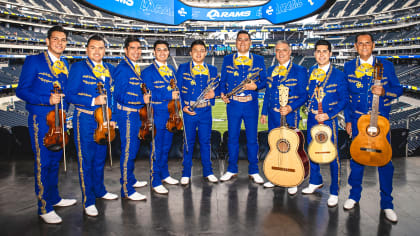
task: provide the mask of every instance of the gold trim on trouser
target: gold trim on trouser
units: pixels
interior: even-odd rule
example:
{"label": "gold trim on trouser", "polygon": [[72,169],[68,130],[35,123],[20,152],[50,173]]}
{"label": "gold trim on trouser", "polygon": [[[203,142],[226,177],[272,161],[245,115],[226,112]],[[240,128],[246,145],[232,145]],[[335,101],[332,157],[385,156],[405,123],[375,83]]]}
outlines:
{"label": "gold trim on trouser", "polygon": [[38,193],[38,198],[40,202],[41,200],[41,212],[42,214],[46,214],[46,202],[43,198],[42,196],[43,196],[44,189],[41,178],[41,162],[40,157],[41,159],[40,149],[38,139],[39,128],[37,123],[36,120],[36,115],[33,115],[34,138],[36,152],[36,156],[37,172],[36,178],[39,192]]}
{"label": "gold trim on trouser", "polygon": [[80,115],[82,111],[79,110],[78,114],[77,115],[77,140],[79,148],[78,152],[79,162],[79,171],[81,184],[83,195],[83,207],[85,207],[86,201],[87,200],[85,186],[83,171],[83,163],[82,148],[80,140]]}
{"label": "gold trim on trouser", "polygon": [[127,196],[128,198],[127,181],[127,165],[129,156],[130,138],[130,120],[129,118],[130,112],[127,112],[126,127],[126,142],[125,155],[123,167],[123,190],[126,198]]}
{"label": "gold trim on trouser", "polygon": [[338,187],[338,191],[339,193],[340,185],[340,179],[341,171],[339,157],[338,140],[336,133],[336,127],[335,122],[336,121],[332,120],[333,132],[334,142],[337,152],[336,163],[337,161],[337,170],[338,180],[337,178],[338,184],[337,182]]}

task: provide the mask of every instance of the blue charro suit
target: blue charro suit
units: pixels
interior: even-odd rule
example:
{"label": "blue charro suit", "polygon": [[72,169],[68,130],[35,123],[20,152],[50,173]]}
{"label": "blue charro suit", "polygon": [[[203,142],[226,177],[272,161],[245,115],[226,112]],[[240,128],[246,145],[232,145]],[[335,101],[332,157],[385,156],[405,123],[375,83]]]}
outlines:
{"label": "blue charro suit", "polygon": [[[244,120],[247,142],[247,152],[249,164],[248,169],[248,175],[259,173],[257,153],[258,155],[257,129],[258,123],[258,91],[246,90],[239,95],[230,97],[230,101],[227,105],[228,131],[228,151],[229,155],[228,164],[228,172],[234,173],[238,173],[238,166],[239,138],[242,120]],[[226,94],[236,87],[249,76],[261,69],[259,73],[260,78],[256,83],[257,89],[261,89],[265,87],[266,75],[266,70],[263,57],[255,54],[249,53],[249,58],[241,62],[237,53],[224,56],[221,73],[220,92]]]}
{"label": "blue charro suit", "polygon": [[117,115],[116,116],[120,132],[121,144],[120,171],[121,169],[121,197],[127,197],[135,192],[133,186],[137,181],[134,175],[134,161],[140,146],[140,141],[138,137],[138,133],[142,123],[139,116],[139,110],[144,106],[143,94],[141,90],[141,85],[144,80],[140,77],[141,73],[140,71],[136,71],[135,66],[126,56],[116,68],[114,75],[115,81],[114,97],[117,107],[116,111]]}
{"label": "blue charro suit", "polygon": [[53,210],[53,205],[61,201],[58,190],[58,178],[59,162],[63,153],[62,150],[55,152],[48,150],[43,144],[43,139],[49,128],[47,124],[46,117],[48,113],[53,110],[55,106],[50,104],[49,100],[55,83],[57,84],[64,90],[68,72],[68,63],[63,58],[64,66],[63,71],[55,71],[51,59],[46,51],[37,55],[27,57],[23,66],[18,85],[16,89],[16,95],[26,102],[26,108],[29,112],[28,121],[28,126],[31,139],[32,149],[35,155],[34,169],[35,181],[35,192],[38,199],[38,214],[45,214]]}
{"label": "blue charro suit", "polygon": [[167,165],[168,155],[172,142],[173,133],[169,132],[166,128],[167,119],[169,119],[168,102],[172,100],[172,89],[170,86],[170,80],[173,79],[176,84],[175,69],[170,65],[168,65],[169,71],[160,75],[158,66],[156,62],[154,62],[143,71],[142,76],[147,86],[147,88],[151,90],[152,96],[151,98],[154,111],[154,119],[156,130],[154,148],[152,145],[151,160],[152,165],[151,168],[151,179],[152,187],[156,187],[162,184],[162,180],[169,177],[168,164]]}
{"label": "blue charro suit", "polygon": [[[311,76],[308,85],[308,102],[307,139],[309,144],[312,140],[312,137],[310,131],[312,127],[318,124],[318,123],[315,119],[316,114],[318,114],[318,102],[315,96],[315,88],[318,86],[322,88],[325,96],[322,100],[322,111],[327,114],[330,119],[323,122],[323,123],[331,128],[333,134],[331,140],[337,149],[338,141],[338,123],[337,114],[344,109],[348,102],[348,97],[347,82],[344,73],[334,67],[330,64],[329,70],[325,72],[326,75],[322,82],[318,81],[316,78]],[[338,151],[337,153],[337,158],[330,163],[330,171],[331,179],[330,194],[338,196],[340,176],[340,165]],[[320,173],[320,169],[319,164],[310,161],[310,177],[309,182],[310,184],[319,185],[323,183],[322,177]],[[310,69],[310,74],[314,73],[314,70],[318,69],[318,64]]]}
{"label": "blue charro suit", "polygon": [[287,124],[292,127],[298,128],[300,117],[299,108],[307,101],[307,93],[306,89],[308,81],[307,72],[306,68],[295,64],[290,59],[285,75],[280,75],[273,73],[273,72],[277,66],[271,66],[268,70],[268,75],[266,89],[264,97],[263,107],[261,113],[263,115],[268,115],[268,127],[269,131],[280,126],[280,113],[273,109],[280,109],[279,98],[279,86],[282,84],[289,88],[288,105],[291,105],[292,111],[286,117]]}
{"label": "blue charro suit", "polygon": [[111,64],[103,63],[103,66],[109,71],[103,76],[97,76],[93,73],[94,63],[89,59],[74,63],[71,68],[66,86],[65,96],[68,102],[74,104],[75,110],[73,117],[73,122],[74,136],[77,153],[79,169],[79,179],[82,191],[83,205],[85,208],[95,204],[95,199],[101,197],[107,193],[104,183],[104,168],[107,149],[107,145],[99,145],[94,140],[94,132],[97,127],[97,123],[94,117],[94,111],[101,106],[97,105],[92,105],[93,99],[98,96],[97,85],[101,81],[107,94],[108,104],[112,104],[112,90],[113,82],[112,75],[115,69]]}
{"label": "blue charro suit", "polygon": [[[371,110],[373,95],[371,91],[371,87],[374,83],[373,77],[371,75],[367,74],[357,76],[356,70],[360,65],[359,57],[346,63],[345,62],[344,71],[347,77],[350,101],[345,110],[345,118],[346,122],[351,122],[352,126],[352,134],[354,138],[358,135],[357,122],[361,115],[366,114]],[[374,57],[373,67],[378,59],[383,65],[384,70],[381,83],[385,91],[384,96],[379,96],[379,115],[383,116],[388,119],[391,106],[391,101],[401,95],[403,90],[395,73],[393,64],[387,60]],[[381,202],[380,203],[381,209],[393,209],[392,199],[392,183],[394,168],[391,160],[387,165],[378,168],[380,187]],[[361,196],[364,165],[361,165],[350,159],[351,172],[348,181],[348,183],[352,186],[349,198],[357,202],[360,200]]]}
{"label": "blue charro suit", "polygon": [[[206,177],[213,174],[211,159],[211,145],[210,141],[211,137],[212,120],[211,107],[214,103],[214,99],[212,99],[194,109],[197,114],[193,116],[186,113],[183,113],[188,149],[184,146],[183,170],[182,177],[191,177],[192,157],[195,142],[196,130],[197,128],[199,138],[201,159],[203,167],[203,176]],[[189,106],[193,105],[203,90],[212,82],[217,78],[217,68],[211,65],[203,64],[205,69],[201,73],[194,69],[194,62],[189,62],[180,65],[177,72],[178,86],[181,91],[180,95],[183,106]],[[218,87],[215,92],[216,96],[218,93]]]}

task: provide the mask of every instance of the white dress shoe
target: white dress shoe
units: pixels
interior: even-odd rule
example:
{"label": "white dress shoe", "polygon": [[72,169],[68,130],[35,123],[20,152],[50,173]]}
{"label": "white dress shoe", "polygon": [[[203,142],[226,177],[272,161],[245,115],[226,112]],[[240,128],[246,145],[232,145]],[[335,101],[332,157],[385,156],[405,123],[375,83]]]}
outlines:
{"label": "white dress shoe", "polygon": [[236,176],[237,176],[237,173],[227,172],[220,178],[220,181],[227,181],[231,179]]}
{"label": "white dress shoe", "polygon": [[264,182],[263,178],[257,173],[255,174],[249,175],[249,178],[253,180],[255,183],[259,184],[263,184]]}
{"label": "white dress shoe", "polygon": [[163,180],[163,181],[168,184],[173,185],[175,185],[179,183],[179,181],[175,179],[170,176],[166,178]]}
{"label": "white dress shoe", "polygon": [[45,214],[40,215],[40,216],[44,221],[45,223],[52,224],[58,224],[62,222],[62,220],[60,216],[56,214],[55,210],[51,211]]}
{"label": "white dress shoe", "polygon": [[102,199],[109,200],[114,200],[118,199],[118,195],[111,193],[107,192],[106,194],[101,197]]}
{"label": "white dress shoe", "polygon": [[392,209],[384,209],[385,217],[388,220],[393,223],[396,223],[398,220],[398,218],[394,210]]}
{"label": "white dress shoe", "polygon": [[188,185],[189,183],[189,179],[191,178],[187,177],[182,177],[180,180],[181,185]]}
{"label": "white dress shoe", "polygon": [[217,183],[218,181],[217,177],[215,175],[211,174],[212,175],[207,175],[209,176],[205,177],[209,182],[213,183]]}
{"label": "white dress shoe", "polygon": [[134,185],[133,183],[133,187],[136,188],[143,187],[147,185],[147,181],[137,181]]}
{"label": "white dress shoe", "polygon": [[146,196],[137,192],[135,192],[127,197],[129,198],[127,199],[135,201],[146,200]]}
{"label": "white dress shoe", "polygon": [[91,205],[87,207],[83,210],[85,210],[85,214],[89,216],[98,216],[98,211],[95,205]]}
{"label": "white dress shoe", "polygon": [[168,194],[168,190],[162,185],[160,185],[158,186],[153,188],[153,191],[159,194]]}
{"label": "white dress shoe", "polygon": [[309,186],[303,189],[302,192],[304,194],[313,194],[315,191],[316,190],[323,187],[323,184],[316,185],[312,184],[309,184]]}
{"label": "white dress shoe", "polygon": [[62,207],[64,207],[73,205],[77,203],[77,200],[75,199],[61,199],[58,203],[53,206]]}
{"label": "white dress shoe", "polygon": [[262,185],[266,188],[273,188],[276,186],[274,184],[269,181],[263,184],[265,185]]}
{"label": "white dress shoe", "polygon": [[336,195],[330,195],[327,202],[328,207],[333,207],[337,206],[338,202],[338,196]]}
{"label": "white dress shoe", "polygon": [[349,198],[349,199],[346,200],[343,206],[344,209],[346,210],[350,210],[354,208],[356,203],[356,201],[353,201],[355,200]]}
{"label": "white dress shoe", "polygon": [[298,188],[296,187],[289,187],[287,190],[289,195],[295,195],[297,192]]}

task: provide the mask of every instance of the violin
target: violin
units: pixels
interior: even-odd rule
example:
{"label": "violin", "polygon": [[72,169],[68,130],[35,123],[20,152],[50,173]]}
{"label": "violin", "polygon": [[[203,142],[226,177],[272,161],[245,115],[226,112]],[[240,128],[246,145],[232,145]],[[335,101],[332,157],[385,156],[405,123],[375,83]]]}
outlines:
{"label": "violin", "polygon": [[[150,141],[152,137],[156,134],[156,128],[153,123],[153,109],[150,102],[149,103],[142,107],[139,111],[140,118],[142,122],[138,135],[139,139],[143,140]],[[144,82],[141,86],[141,87],[143,94],[150,94],[150,90],[147,89],[145,84]]]}
{"label": "violin", "polygon": [[[101,145],[105,145],[106,143],[110,144],[115,138],[115,128],[109,125],[109,123],[112,117],[112,113],[110,108],[108,107],[107,103],[105,103],[95,110],[94,115],[95,119],[98,124],[96,130],[95,128],[94,137],[95,142],[96,142]],[[106,95],[106,90],[105,92],[104,86],[100,81],[97,86],[97,89],[100,95]]]}
{"label": "violin", "polygon": [[[172,99],[168,104],[169,118],[166,124],[166,128],[171,132],[174,132],[183,128],[183,121],[180,115],[180,108],[181,108],[179,99]],[[170,85],[173,90],[177,91],[178,89],[173,78],[170,81]]]}
{"label": "violin", "polygon": [[[62,149],[68,143],[69,139],[67,132],[64,131],[64,123],[66,116],[63,111],[63,107],[62,98],[61,99],[61,109],[59,109],[59,104],[55,104],[55,108],[47,114],[46,118],[49,129],[44,138],[43,142],[47,149],[54,151],[58,151]],[[56,94],[61,94],[62,90],[60,89],[59,85],[55,84],[53,91]]]}

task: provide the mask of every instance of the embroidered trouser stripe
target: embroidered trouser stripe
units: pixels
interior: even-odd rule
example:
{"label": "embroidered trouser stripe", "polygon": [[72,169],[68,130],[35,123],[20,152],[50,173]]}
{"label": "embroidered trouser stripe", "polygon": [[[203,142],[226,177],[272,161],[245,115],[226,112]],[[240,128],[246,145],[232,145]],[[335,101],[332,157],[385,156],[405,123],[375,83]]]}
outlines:
{"label": "embroidered trouser stripe", "polygon": [[238,173],[238,166],[239,140],[240,133],[242,120],[244,120],[246,136],[247,140],[247,154],[249,163],[248,170],[248,174],[254,174],[259,173],[258,162],[258,146],[257,137],[258,115],[258,100],[254,100],[250,102],[239,102],[231,101],[227,106],[228,128],[228,151],[229,155],[228,164],[228,171],[234,173]]}
{"label": "embroidered trouser stripe", "polygon": [[45,120],[46,114],[30,114],[28,117],[28,126],[31,139],[32,149],[35,155],[34,165],[35,185],[35,192],[38,199],[38,214],[44,214],[54,210],[52,206],[61,200],[58,190],[58,180],[59,162],[62,155],[62,151],[54,152],[47,149],[43,144],[43,139],[49,128]]}

